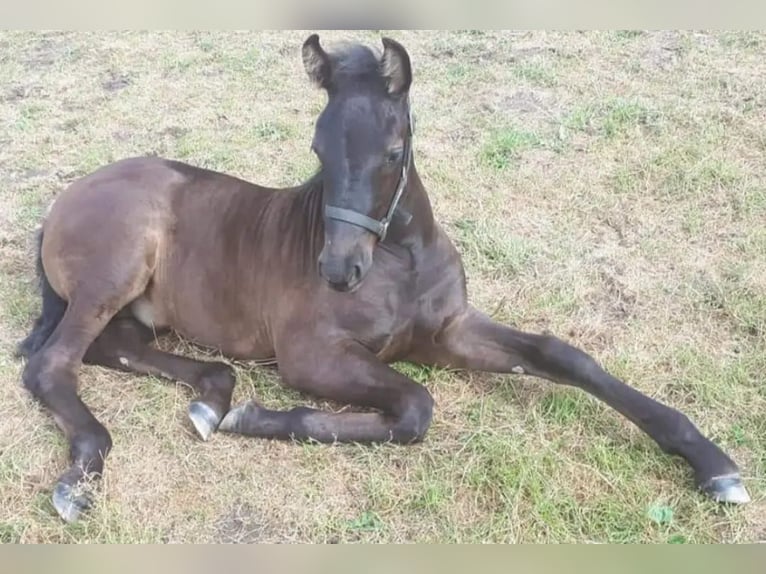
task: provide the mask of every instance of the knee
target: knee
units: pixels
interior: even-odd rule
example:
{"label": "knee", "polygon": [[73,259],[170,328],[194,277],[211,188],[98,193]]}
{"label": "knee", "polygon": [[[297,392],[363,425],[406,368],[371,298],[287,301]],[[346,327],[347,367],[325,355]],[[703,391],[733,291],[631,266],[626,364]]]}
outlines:
{"label": "knee", "polygon": [[557,377],[568,378],[574,377],[578,379],[585,378],[590,378],[594,370],[599,368],[595,360],[585,352],[552,335],[543,335],[537,345],[539,359],[544,370]]}
{"label": "knee", "polygon": [[205,390],[210,389],[215,389],[230,393],[233,391],[236,383],[236,377],[234,369],[230,366],[221,362],[214,362],[206,366],[202,371],[200,375],[200,379],[204,384]]}
{"label": "knee", "polygon": [[431,424],[434,402],[433,398],[425,387],[418,385],[407,395],[395,428],[393,438],[395,442],[410,443],[422,442]]}

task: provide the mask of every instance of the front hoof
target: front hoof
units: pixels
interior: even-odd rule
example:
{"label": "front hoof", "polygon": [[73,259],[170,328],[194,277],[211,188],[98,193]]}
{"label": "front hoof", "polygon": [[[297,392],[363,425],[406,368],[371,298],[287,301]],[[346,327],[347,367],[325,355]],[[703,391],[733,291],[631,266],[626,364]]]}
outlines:
{"label": "front hoof", "polygon": [[744,504],[749,503],[751,499],[741,480],[739,473],[733,473],[714,477],[704,483],[701,488],[707,495],[717,502],[732,504]]}
{"label": "front hoof", "polygon": [[200,401],[192,401],[189,406],[188,411],[188,415],[197,433],[203,441],[207,441],[211,435],[218,427],[220,420],[220,416],[208,405]]}
{"label": "front hoof", "polygon": [[52,502],[54,507],[59,515],[65,522],[70,523],[77,521],[81,514],[89,509],[92,505],[91,495],[83,491],[81,486],[73,486],[63,482],[58,482],[55,487],[52,496]]}

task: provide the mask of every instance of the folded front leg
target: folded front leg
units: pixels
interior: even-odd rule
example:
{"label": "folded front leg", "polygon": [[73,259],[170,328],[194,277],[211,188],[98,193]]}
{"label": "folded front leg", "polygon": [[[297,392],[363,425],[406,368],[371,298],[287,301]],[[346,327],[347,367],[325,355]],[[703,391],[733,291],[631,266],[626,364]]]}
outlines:
{"label": "folded front leg", "polygon": [[300,407],[287,411],[268,410],[252,401],[236,407],[229,412],[220,425],[219,430],[256,437],[301,440],[313,440],[324,443],[343,442],[373,443],[380,442],[410,443],[422,440],[431,422],[433,399],[425,388],[380,361],[371,353],[357,344],[324,345],[312,340],[310,352],[296,353],[288,352],[278,356],[281,374],[286,385],[308,393],[344,404],[374,408],[381,412],[352,412],[332,413],[310,408]]}

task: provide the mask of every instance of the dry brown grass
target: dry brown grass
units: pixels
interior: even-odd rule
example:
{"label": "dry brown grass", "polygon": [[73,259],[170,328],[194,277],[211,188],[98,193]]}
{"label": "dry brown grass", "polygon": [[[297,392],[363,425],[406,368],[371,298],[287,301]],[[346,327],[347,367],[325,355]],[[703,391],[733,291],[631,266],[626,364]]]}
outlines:
{"label": "dry brown grass", "polygon": [[[217,435],[207,444],[196,440],[184,414],[190,396],[184,388],[95,368],[82,369],[82,396],[113,434],[115,444],[94,513],[79,525],[63,526],[49,504],[50,487],[66,461],[66,445],[47,414],[37,407],[18,384],[21,364],[10,355],[15,342],[25,334],[39,305],[33,286],[31,233],[48,201],[70,181],[104,163],[127,156],[154,153],[229,172],[264,184],[289,185],[304,179],[316,166],[307,146],[324,97],[308,86],[299,58],[304,32],[206,34],[0,34],[0,384],[0,541],[622,541],[655,542],[757,541],[766,539],[766,384],[766,236],[765,35],[692,33],[570,33],[390,32],[410,50],[415,66],[416,155],[438,217],[464,251],[472,300],[502,319],[532,330],[548,329],[576,343],[644,392],[681,409],[740,462],[754,502],[745,508],[722,509],[693,492],[686,467],[664,455],[634,428],[585,394],[528,379],[403,368],[430,387],[439,405],[427,442],[416,447],[302,446]],[[236,401],[255,395],[271,405],[296,404],[304,399],[279,387],[273,372],[240,364]],[[346,39],[378,42],[374,33],[325,32],[324,42]],[[187,353],[200,353],[178,341],[167,341]]]}

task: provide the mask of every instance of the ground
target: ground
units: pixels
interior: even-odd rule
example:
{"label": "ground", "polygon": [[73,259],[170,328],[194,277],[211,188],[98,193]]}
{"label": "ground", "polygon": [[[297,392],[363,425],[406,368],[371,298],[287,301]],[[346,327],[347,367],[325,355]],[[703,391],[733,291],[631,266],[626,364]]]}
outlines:
{"label": "ground", "polygon": [[[115,439],[94,512],[79,524],[64,525],[52,510],[49,489],[66,464],[67,446],[49,415],[19,385],[22,362],[12,356],[13,347],[28,331],[40,304],[34,285],[33,232],[50,200],[68,183],[105,163],[128,156],[156,154],[222,170],[259,183],[286,186],[301,182],[317,167],[309,149],[313,125],[325,96],[308,85],[299,52],[307,32],[233,33],[0,33],[0,540],[32,542],[394,541],[493,542],[749,542],[766,540],[766,118],[766,34],[674,32],[530,33],[464,32],[385,32],[405,44],[414,62],[415,157],[438,218],[464,254],[471,300],[497,318],[527,330],[553,332],[595,356],[608,370],[653,397],[680,409],[740,464],[753,504],[725,509],[696,493],[686,464],[665,454],[628,422],[585,393],[527,377],[474,374],[398,365],[432,391],[438,407],[426,442],[414,447],[299,445],[215,434],[207,444],[198,441],[186,417],[187,388],[89,366],[81,370],[81,394]],[[270,408],[303,404],[308,400],[280,387],[273,371],[239,363],[235,402],[256,396]],[[380,32],[322,32],[325,44],[350,38],[380,45]],[[192,355],[206,355],[177,338],[162,345]]]}

